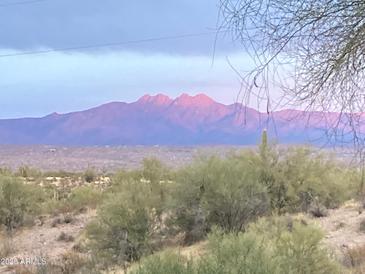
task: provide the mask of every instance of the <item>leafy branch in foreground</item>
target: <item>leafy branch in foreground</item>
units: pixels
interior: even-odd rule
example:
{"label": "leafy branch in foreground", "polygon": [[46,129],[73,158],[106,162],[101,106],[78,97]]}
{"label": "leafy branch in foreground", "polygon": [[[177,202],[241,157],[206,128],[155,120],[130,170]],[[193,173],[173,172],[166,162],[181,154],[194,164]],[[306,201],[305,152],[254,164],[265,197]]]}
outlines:
{"label": "leafy branch in foreground", "polygon": [[259,101],[266,99],[268,113],[281,105],[275,105],[272,92],[279,90],[283,91],[277,104],[288,103],[301,106],[309,110],[322,111],[338,111],[339,115],[322,113],[317,113],[310,119],[328,127],[327,135],[331,141],[342,142],[352,142],[360,148],[365,146],[365,133],[363,129],[364,120],[361,114],[365,108],[365,46],[363,42],[365,38],[365,1],[329,0],[221,0],[221,29],[226,29],[231,31],[233,37],[241,43],[254,63],[253,69],[244,74],[240,73],[244,92],[244,100],[249,100],[251,95],[255,95]]}

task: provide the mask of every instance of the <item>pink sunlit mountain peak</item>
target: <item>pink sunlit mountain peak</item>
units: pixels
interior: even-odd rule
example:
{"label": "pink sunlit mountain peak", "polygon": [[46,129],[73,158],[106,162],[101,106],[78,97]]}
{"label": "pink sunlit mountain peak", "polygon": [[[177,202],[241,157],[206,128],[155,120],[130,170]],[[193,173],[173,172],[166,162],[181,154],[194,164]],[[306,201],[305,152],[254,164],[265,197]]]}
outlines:
{"label": "pink sunlit mountain peak", "polygon": [[171,103],[173,100],[169,97],[163,94],[160,93],[156,95],[151,95],[147,94],[140,98],[137,102],[140,103],[148,103],[146,104],[152,103],[158,105],[165,105]]}
{"label": "pink sunlit mountain peak", "polygon": [[254,109],[246,108],[238,103],[229,105],[222,104],[202,93],[192,96],[185,93],[174,99],[163,94],[151,95],[145,95],[134,103],[112,102],[86,110],[63,114],[54,114],[41,118],[0,119],[0,144],[41,144],[64,145],[156,145],[236,144],[256,144],[260,138],[262,130],[266,129],[271,136],[275,136],[280,142],[286,143],[305,142],[307,137],[318,139],[321,135],[319,134],[329,126],[325,122],[334,120],[339,117],[337,113],[326,113],[285,110],[271,113],[269,116]]}
{"label": "pink sunlit mountain peak", "polygon": [[175,99],[174,103],[181,106],[186,107],[192,106],[205,107],[217,104],[213,99],[206,95],[202,93],[192,96],[188,95],[190,94],[184,93],[183,94]]}

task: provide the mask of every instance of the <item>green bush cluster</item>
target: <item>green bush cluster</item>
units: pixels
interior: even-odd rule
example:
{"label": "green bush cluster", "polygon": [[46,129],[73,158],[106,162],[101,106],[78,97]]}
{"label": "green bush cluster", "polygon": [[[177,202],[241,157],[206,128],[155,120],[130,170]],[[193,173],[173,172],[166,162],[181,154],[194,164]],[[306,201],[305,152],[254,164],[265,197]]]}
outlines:
{"label": "green bush cluster", "polygon": [[7,167],[0,167],[0,175],[3,176],[11,176],[13,173],[11,169]]}
{"label": "green bush cluster", "polygon": [[[231,248],[239,254],[245,253],[240,246],[251,247],[249,253],[261,263],[252,267],[263,267],[260,271],[251,273],[267,273],[263,270],[280,266],[281,273],[295,273],[292,269],[299,264],[299,257],[294,265],[286,265],[278,259],[300,254],[306,247],[301,245],[311,244],[311,249],[304,252],[315,252],[319,258],[322,250],[316,248],[320,238],[315,230],[295,225],[293,230],[267,236],[273,229],[267,226],[261,234],[266,235],[259,238],[251,224],[261,217],[275,213],[279,215],[304,211],[317,216],[325,215],[325,209],[337,207],[346,200],[354,196],[360,180],[357,171],[336,161],[332,157],[305,147],[280,149],[276,146],[268,144],[264,135],[259,149],[234,152],[224,157],[214,156],[199,158],[190,165],[175,172],[170,170],[155,159],[147,159],[140,170],[119,172],[112,178],[112,186],[105,191],[97,218],[88,228],[88,236],[93,253],[103,258],[110,263],[118,263],[133,262],[157,250],[164,245],[164,241],[182,235],[185,244],[190,244],[205,239],[215,226],[227,235],[218,242],[234,242],[233,236],[238,245]],[[216,263],[223,258],[223,254],[215,254],[212,249],[209,259]],[[261,247],[258,240],[269,242],[270,238],[276,239],[268,250],[266,245]],[[175,258],[184,265],[190,265],[180,258]],[[313,232],[312,243],[307,242]],[[280,253],[282,249],[287,250],[288,254]],[[245,258],[254,264],[255,259]],[[305,264],[317,264],[308,260]],[[277,254],[274,261],[272,250]],[[214,267],[213,263],[203,267]],[[245,265],[245,269],[250,269],[251,265]],[[158,266],[161,261],[152,262]],[[301,273],[311,273],[304,269]],[[211,273],[220,273],[213,269]],[[242,273],[235,270],[231,273]],[[281,227],[278,223],[273,227]],[[178,267],[174,264],[169,267]]]}
{"label": "green bush cluster", "polygon": [[321,245],[322,234],[319,230],[313,227],[305,225],[295,221],[289,224],[285,218],[273,218],[269,219],[262,219],[258,222],[254,224],[244,233],[231,233],[225,234],[220,230],[214,230],[209,236],[209,242],[206,254],[196,261],[182,256],[172,252],[165,252],[161,254],[153,255],[142,260],[138,267],[130,272],[134,274],[168,274],[172,273],[201,274],[253,274],[268,274],[297,273],[330,274],[343,273],[343,269],[339,265]]}
{"label": "green bush cluster", "polygon": [[[299,212],[308,212],[318,217],[323,216],[328,208],[335,208],[348,199],[354,197],[359,187],[360,178],[357,170],[338,162],[330,155],[319,153],[307,147],[282,148],[269,144],[265,132],[258,150],[247,150],[240,152],[233,152],[223,157],[217,156],[202,157],[177,171],[168,168],[155,158],[145,159],[141,168],[133,171],[121,171],[112,176],[112,184],[101,191],[91,185],[76,187],[37,186],[24,183],[24,178],[38,176],[36,172],[24,166],[16,174],[0,169],[0,224],[10,231],[23,224],[26,217],[38,215],[41,207],[47,207],[47,213],[80,211],[86,208],[97,209],[97,217],[87,226],[85,244],[94,261],[98,257],[96,266],[125,265],[143,259],[138,269],[133,270],[135,274],[154,273],[228,273],[340,273],[339,267],[320,244],[322,236],[318,230],[310,226],[281,217],[263,218],[268,216]],[[183,238],[183,244],[190,244],[208,238],[209,243],[206,254],[200,260],[192,260],[170,252],[165,252],[149,257],[169,243],[175,244]],[[91,168],[82,175],[85,182],[93,182],[97,175]]]}
{"label": "green bush cluster", "polygon": [[329,208],[334,208],[338,206],[347,199],[353,197],[358,188],[359,179],[358,174],[355,170],[336,160],[330,155],[322,153],[316,152],[308,147],[295,147],[282,151],[272,148],[268,149],[264,157],[260,154],[256,161],[261,171],[261,182],[265,185],[270,196],[272,209],[276,210],[280,213],[288,212],[309,211],[311,207],[320,205]]}
{"label": "green bush cluster", "polygon": [[47,198],[43,205],[43,214],[50,214],[54,215],[74,212],[75,213],[80,213],[88,210],[89,209],[96,209],[98,205],[102,202],[103,198],[103,191],[99,189],[92,186],[86,185],[88,186],[80,186],[69,189],[59,189],[52,187],[44,188],[47,194]]}
{"label": "green bush cluster", "polygon": [[43,190],[39,187],[25,184],[20,180],[14,177],[8,176],[0,176],[0,224],[5,226],[7,231],[11,231],[15,228],[22,225],[24,220],[26,216],[35,216],[40,210],[40,206],[44,199],[45,198]]}
{"label": "green bush cluster", "polygon": [[138,260],[143,255],[150,254],[159,241],[161,229],[158,224],[161,223],[161,215],[164,210],[165,198],[169,189],[165,182],[171,178],[170,172],[159,162],[155,159],[149,159],[144,161],[142,170],[132,172],[120,171],[113,178],[111,187],[105,192],[103,201],[98,210],[98,216],[96,220],[88,226],[87,231],[90,247],[97,256],[107,263],[117,263],[121,264]]}
{"label": "green bush cluster", "polygon": [[151,192],[149,186],[133,180],[123,182],[123,187],[124,191],[120,192],[108,193],[103,203],[98,210],[98,218],[88,226],[88,234],[91,248],[98,257],[103,259],[107,262],[117,263],[119,264],[137,260],[144,254],[149,252],[150,239],[149,236],[152,232],[153,211],[148,199]]}
{"label": "green bush cluster", "polygon": [[214,224],[227,232],[238,231],[244,231],[246,226],[260,216],[273,212],[280,214],[286,213],[307,212],[317,217],[324,216],[327,208],[334,208],[355,195],[360,179],[357,171],[335,160],[329,155],[323,154],[306,147],[298,147],[282,150],[275,146],[266,144],[265,137],[258,151],[245,151],[238,153],[232,153],[224,158],[216,156],[200,159],[177,173],[176,180],[170,201],[171,216],[170,223],[177,233],[182,231],[185,235],[185,243],[191,243],[204,238]]}
{"label": "green bush cluster", "polygon": [[186,243],[190,243],[203,238],[213,225],[217,225],[227,232],[244,230],[247,224],[252,221],[268,212],[269,208],[269,197],[265,188],[259,181],[257,169],[251,168],[250,153],[239,157],[231,155],[224,159],[219,157],[214,156],[207,159],[200,160],[178,173],[176,180],[175,190],[172,195],[171,203],[173,211],[170,221],[186,234]]}
{"label": "green bush cluster", "polygon": [[[131,274],[172,274],[170,273],[179,274],[193,274],[197,273],[196,268],[192,260],[187,259],[173,252],[163,252],[162,254],[150,256],[143,259],[140,265],[135,269],[130,271]],[[204,272],[200,273],[203,274]]]}
{"label": "green bush cluster", "polygon": [[98,189],[88,186],[80,186],[82,187],[78,187],[71,190],[71,193],[67,200],[67,202],[71,207],[74,210],[79,211],[85,208],[88,208],[95,209],[102,199],[102,192]]}
{"label": "green bush cluster", "polygon": [[25,178],[30,178],[37,179],[41,177],[42,176],[42,172],[39,170],[35,168],[30,167],[26,165],[23,165],[18,168],[19,169],[15,172],[15,176],[17,176]]}
{"label": "green bush cluster", "polygon": [[[23,166],[15,175],[5,169],[0,170],[0,224],[10,231],[24,224],[25,217],[39,215],[42,206],[48,208],[46,213],[80,211],[86,208],[97,208],[97,217],[87,226],[85,245],[94,261],[98,257],[96,266],[127,265],[142,259],[138,269],[133,270],[135,274],[154,273],[213,273],[274,273],[340,273],[340,268],[321,246],[322,235],[317,229],[299,222],[290,221],[286,218],[262,218],[263,216],[282,215],[286,213],[307,212],[319,217],[325,214],[326,209],[336,207],[346,200],[353,197],[359,188],[360,177],[356,170],[337,161],[330,155],[319,153],[307,147],[280,148],[269,144],[265,132],[258,150],[247,150],[240,152],[233,152],[223,157],[218,156],[202,157],[177,171],[168,168],[155,158],[145,159],[142,168],[132,171],[121,171],[112,176],[112,184],[101,191],[91,185],[60,188],[50,185],[42,187],[25,183],[23,178],[38,177],[38,172]],[[149,256],[172,242],[176,244],[182,237],[185,245],[208,238],[209,243],[206,254],[200,260],[192,260],[170,252]],[[94,182],[97,174],[89,168],[82,176],[86,182]]]}

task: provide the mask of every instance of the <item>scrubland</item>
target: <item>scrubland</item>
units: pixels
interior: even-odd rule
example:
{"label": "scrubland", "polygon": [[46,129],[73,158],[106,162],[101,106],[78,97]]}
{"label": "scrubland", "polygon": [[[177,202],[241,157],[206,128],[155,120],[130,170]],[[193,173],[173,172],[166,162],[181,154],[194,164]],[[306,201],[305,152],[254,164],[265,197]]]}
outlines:
{"label": "scrubland", "polygon": [[269,143],[264,133],[259,148],[233,150],[223,157],[219,155],[200,156],[184,167],[170,168],[154,158],[146,158],[141,168],[130,170],[121,169],[115,173],[104,174],[90,167],[82,173],[60,172],[42,172],[23,165],[16,171],[5,168],[0,169],[0,258],[12,258],[37,257],[46,259],[47,264],[11,265],[0,265],[0,273],[131,273],[135,274],[208,273],[248,273],[365,273],[365,228],[363,176],[357,166],[339,160],[331,154],[318,152],[308,147],[280,147]]}

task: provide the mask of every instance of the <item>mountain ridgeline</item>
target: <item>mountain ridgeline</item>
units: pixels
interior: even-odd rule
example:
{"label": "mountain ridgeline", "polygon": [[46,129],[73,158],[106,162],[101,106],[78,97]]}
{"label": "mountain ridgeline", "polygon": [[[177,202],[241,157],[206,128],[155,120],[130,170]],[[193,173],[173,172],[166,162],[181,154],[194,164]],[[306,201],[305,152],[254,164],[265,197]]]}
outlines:
{"label": "mountain ridgeline", "polygon": [[339,114],[335,113],[307,112],[295,110],[285,110],[274,112],[269,115],[244,106],[238,103],[227,105],[216,102],[204,94],[193,96],[183,94],[175,100],[161,94],[155,96],[145,95],[137,101],[132,103],[114,102],[105,104],[88,110],[63,114],[56,113],[40,118],[0,119],[0,144],[41,144],[82,146],[101,145],[213,145],[217,144],[244,145],[256,144],[262,131],[266,129],[271,138],[275,139],[281,143],[302,143],[319,142],[329,125],[328,120],[334,121]]}

